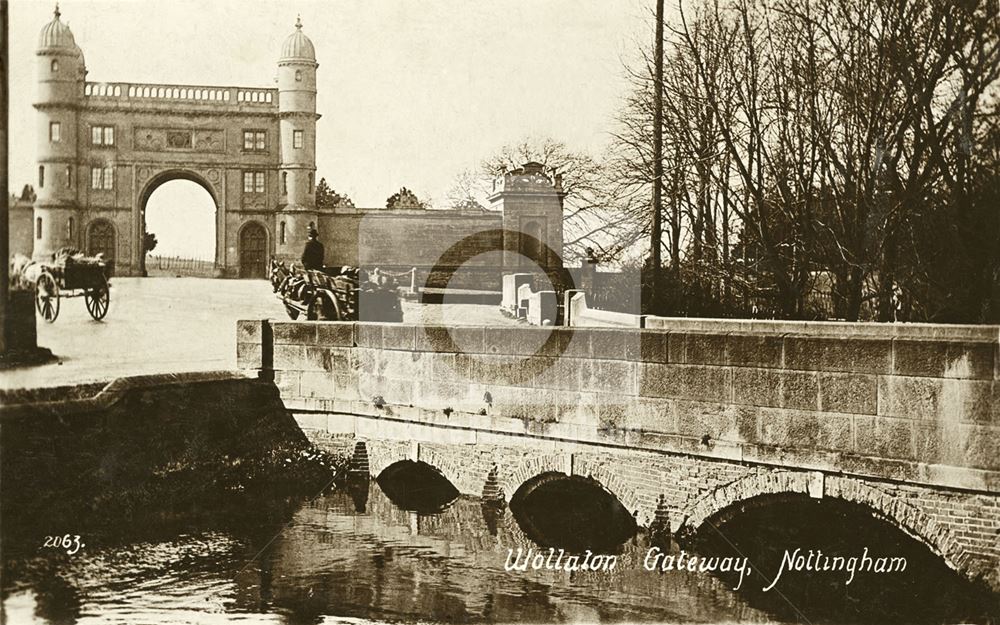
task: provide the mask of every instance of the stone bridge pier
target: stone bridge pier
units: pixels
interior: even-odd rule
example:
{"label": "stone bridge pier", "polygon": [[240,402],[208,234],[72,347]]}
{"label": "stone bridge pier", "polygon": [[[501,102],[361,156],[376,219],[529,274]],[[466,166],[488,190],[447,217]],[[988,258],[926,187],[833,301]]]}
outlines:
{"label": "stone bridge pier", "polygon": [[463,494],[509,500],[524,483],[544,474],[580,475],[596,480],[646,526],[666,516],[673,531],[736,517],[748,506],[785,495],[837,499],[858,504],[920,542],[960,573],[1000,591],[1000,355],[997,327],[906,326],[670,320],[660,329],[446,327],[366,323],[243,321],[238,326],[239,366],[273,380],[303,431],[319,448],[352,457],[374,477],[401,460],[422,461],[437,469]]}

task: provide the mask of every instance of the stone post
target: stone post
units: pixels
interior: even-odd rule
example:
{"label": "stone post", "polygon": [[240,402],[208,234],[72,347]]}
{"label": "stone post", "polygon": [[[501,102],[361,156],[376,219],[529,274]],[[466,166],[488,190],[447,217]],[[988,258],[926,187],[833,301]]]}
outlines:
{"label": "stone post", "polygon": [[572,300],[577,295],[585,292],[581,290],[573,289],[569,289],[564,292],[563,321],[562,325],[567,326],[573,325],[572,312]]}

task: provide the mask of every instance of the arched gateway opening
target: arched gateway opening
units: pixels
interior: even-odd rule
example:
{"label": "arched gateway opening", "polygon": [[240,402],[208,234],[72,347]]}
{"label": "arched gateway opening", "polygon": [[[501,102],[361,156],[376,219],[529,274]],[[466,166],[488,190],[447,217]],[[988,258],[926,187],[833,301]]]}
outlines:
{"label": "arched gateway opening", "polygon": [[145,232],[156,237],[156,245],[146,256],[146,271],[149,276],[181,276],[212,277],[215,273],[217,254],[217,216],[218,206],[211,186],[196,176],[182,172],[163,175],[151,183],[143,197],[142,213],[145,225]]}

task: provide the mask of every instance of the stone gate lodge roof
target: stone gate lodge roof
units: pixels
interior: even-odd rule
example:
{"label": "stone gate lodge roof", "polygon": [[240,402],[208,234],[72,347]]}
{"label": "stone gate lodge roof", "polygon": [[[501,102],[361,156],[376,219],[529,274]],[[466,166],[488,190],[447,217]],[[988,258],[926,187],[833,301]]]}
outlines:
{"label": "stone gate lodge roof", "polygon": [[283,45],[280,61],[306,61],[315,62],[315,50],[312,42],[302,31],[302,23],[300,18],[297,18],[295,26],[296,30],[290,35],[286,39]]}

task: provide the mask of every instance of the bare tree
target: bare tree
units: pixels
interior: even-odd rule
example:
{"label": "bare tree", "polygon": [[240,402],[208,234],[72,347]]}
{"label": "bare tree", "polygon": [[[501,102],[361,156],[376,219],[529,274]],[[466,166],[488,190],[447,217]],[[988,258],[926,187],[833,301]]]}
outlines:
{"label": "bare tree", "polygon": [[566,259],[583,258],[587,247],[598,249],[604,258],[616,258],[633,244],[635,236],[629,225],[617,216],[610,200],[612,193],[606,168],[589,154],[571,149],[563,143],[550,138],[532,138],[504,146],[481,163],[481,170],[492,179],[529,162],[538,162],[551,174],[562,174],[562,190],[566,194],[564,202],[564,243]]}
{"label": "bare tree", "polygon": [[650,245],[650,268],[651,274],[650,287],[651,295],[646,297],[648,311],[652,312],[659,308],[657,300],[663,294],[662,269],[662,218],[663,208],[662,195],[664,171],[663,166],[663,91],[664,57],[663,41],[664,33],[664,0],[656,0],[655,22],[653,86],[653,173]]}
{"label": "bare tree", "polygon": [[466,210],[487,210],[486,204],[489,193],[489,177],[483,173],[471,170],[466,170],[457,175],[447,194],[448,205],[453,209]]}
{"label": "bare tree", "polygon": [[[634,199],[639,190],[662,190],[670,263],[690,297],[696,294],[738,313],[735,299],[768,299],[774,314],[792,318],[823,314],[852,319],[868,316],[976,320],[994,313],[998,286],[997,235],[996,194],[997,162],[989,149],[997,136],[995,99],[985,98],[998,85],[998,0],[956,3],[917,3],[904,0],[696,0],[677,3],[677,18],[669,24],[662,87],[657,79],[657,46],[628,72],[634,87],[623,107],[608,164],[620,192],[614,195],[617,212],[652,234],[655,210]],[[944,257],[957,257],[975,287],[941,276]],[[826,290],[833,307],[817,314],[816,297]],[[662,150],[658,148],[657,103],[663,105]]]}

